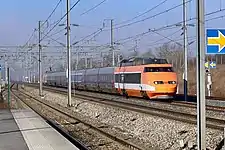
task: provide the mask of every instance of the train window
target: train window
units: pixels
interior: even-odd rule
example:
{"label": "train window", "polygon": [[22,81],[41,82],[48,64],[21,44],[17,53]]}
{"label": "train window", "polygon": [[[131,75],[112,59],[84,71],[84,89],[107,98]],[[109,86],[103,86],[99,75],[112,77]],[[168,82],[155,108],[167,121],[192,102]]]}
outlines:
{"label": "train window", "polygon": [[116,74],[115,77],[115,82],[120,83],[120,74]]}
{"label": "train window", "polygon": [[168,64],[167,60],[165,59],[159,59],[155,58],[151,59],[153,58],[147,58],[149,59],[144,59],[144,64]]}
{"label": "train window", "polygon": [[135,83],[133,84],[141,83],[141,74],[139,73],[134,73],[130,74],[124,74],[124,83]]}
{"label": "train window", "polygon": [[144,70],[144,72],[173,72],[173,71],[172,67],[145,67]]}

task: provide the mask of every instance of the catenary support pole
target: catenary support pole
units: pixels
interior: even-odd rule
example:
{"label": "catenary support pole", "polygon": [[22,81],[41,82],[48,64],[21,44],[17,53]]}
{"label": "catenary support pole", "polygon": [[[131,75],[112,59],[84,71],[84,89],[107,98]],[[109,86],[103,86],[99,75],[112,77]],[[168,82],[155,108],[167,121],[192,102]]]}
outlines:
{"label": "catenary support pole", "polygon": [[42,79],[42,53],[41,38],[41,21],[39,21],[39,29],[38,27],[39,31],[39,96],[41,96],[42,98],[43,94]]}
{"label": "catenary support pole", "polygon": [[8,86],[8,108],[10,108],[10,76],[9,67],[7,68],[7,72]]}
{"label": "catenary support pole", "polygon": [[76,56],[76,72],[78,69],[79,57],[79,53],[77,49]]}
{"label": "catenary support pole", "polygon": [[87,57],[87,53],[85,53],[85,67],[87,70],[87,62],[88,64],[87,60],[88,62]]}
{"label": "catenary support pole", "polygon": [[112,56],[112,66],[115,67],[115,54],[113,42],[113,19],[111,19],[111,42]]}
{"label": "catenary support pole", "polygon": [[187,101],[188,89],[187,73],[188,67],[188,49],[187,45],[188,47],[187,36],[187,23],[186,25],[187,17],[186,0],[183,0],[183,30],[184,42],[183,47],[184,45],[184,93],[185,101]]}
{"label": "catenary support pole", "polygon": [[[7,65],[7,62],[5,57],[5,84],[8,84],[7,82],[8,82],[7,68],[8,68],[7,66],[9,66]],[[6,57],[6,56],[5,56]]]}
{"label": "catenary support pole", "polygon": [[67,64],[68,68],[68,106],[70,107],[72,105],[71,102],[71,51],[70,47],[71,49],[70,42],[70,0],[67,0],[67,62],[68,66]]}
{"label": "catenary support pole", "polygon": [[205,150],[206,148],[206,140],[205,136],[206,128],[205,106],[205,65],[204,67],[205,61],[205,27],[204,23],[205,23],[204,13],[205,3],[204,5],[204,0],[197,0],[196,3],[197,11],[196,9],[197,15],[197,41],[196,39],[197,43],[197,130],[197,136],[198,150]]}

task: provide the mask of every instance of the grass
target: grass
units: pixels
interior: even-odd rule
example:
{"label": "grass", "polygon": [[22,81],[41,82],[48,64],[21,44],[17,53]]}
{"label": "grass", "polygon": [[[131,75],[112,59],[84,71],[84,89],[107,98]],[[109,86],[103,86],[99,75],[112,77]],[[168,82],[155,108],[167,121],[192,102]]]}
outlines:
{"label": "grass", "polygon": [[[221,97],[225,97],[225,90],[224,92],[225,86],[225,66],[224,64],[222,65],[216,65],[218,66],[214,69],[212,69],[210,70],[212,77],[212,96]],[[188,94],[195,95],[197,90],[197,85],[196,67],[192,67],[188,69]],[[178,71],[178,78],[179,90],[179,94],[183,94],[183,82],[182,75],[181,71]],[[208,95],[207,84],[207,76],[205,73],[205,83],[206,95]]]}

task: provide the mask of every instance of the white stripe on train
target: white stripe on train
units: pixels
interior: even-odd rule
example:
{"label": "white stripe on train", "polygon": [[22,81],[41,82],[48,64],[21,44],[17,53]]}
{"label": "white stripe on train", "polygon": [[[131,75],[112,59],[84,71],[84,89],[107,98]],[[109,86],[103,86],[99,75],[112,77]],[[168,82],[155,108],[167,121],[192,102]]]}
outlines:
{"label": "white stripe on train", "polygon": [[114,72],[114,74],[132,74],[135,73],[133,74],[138,73],[142,73],[140,71],[138,72]]}
{"label": "white stripe on train", "polygon": [[150,85],[144,84],[133,84],[123,83],[125,84],[121,83],[114,83],[115,88],[117,88],[124,89],[122,88],[136,90],[151,91],[155,91],[155,87]]}

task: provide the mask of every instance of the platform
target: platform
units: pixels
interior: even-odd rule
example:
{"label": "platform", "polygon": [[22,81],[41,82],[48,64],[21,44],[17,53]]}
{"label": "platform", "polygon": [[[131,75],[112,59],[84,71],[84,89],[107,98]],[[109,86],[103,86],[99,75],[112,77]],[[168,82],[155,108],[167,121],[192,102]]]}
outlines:
{"label": "platform", "polygon": [[22,135],[16,123],[10,110],[6,109],[0,109],[0,150],[29,150],[29,149],[26,144],[25,140],[24,140]]}
{"label": "platform", "polygon": [[0,110],[0,150],[80,150],[65,138],[53,128],[48,124],[37,114],[33,111],[29,109],[26,109],[22,110]]}

